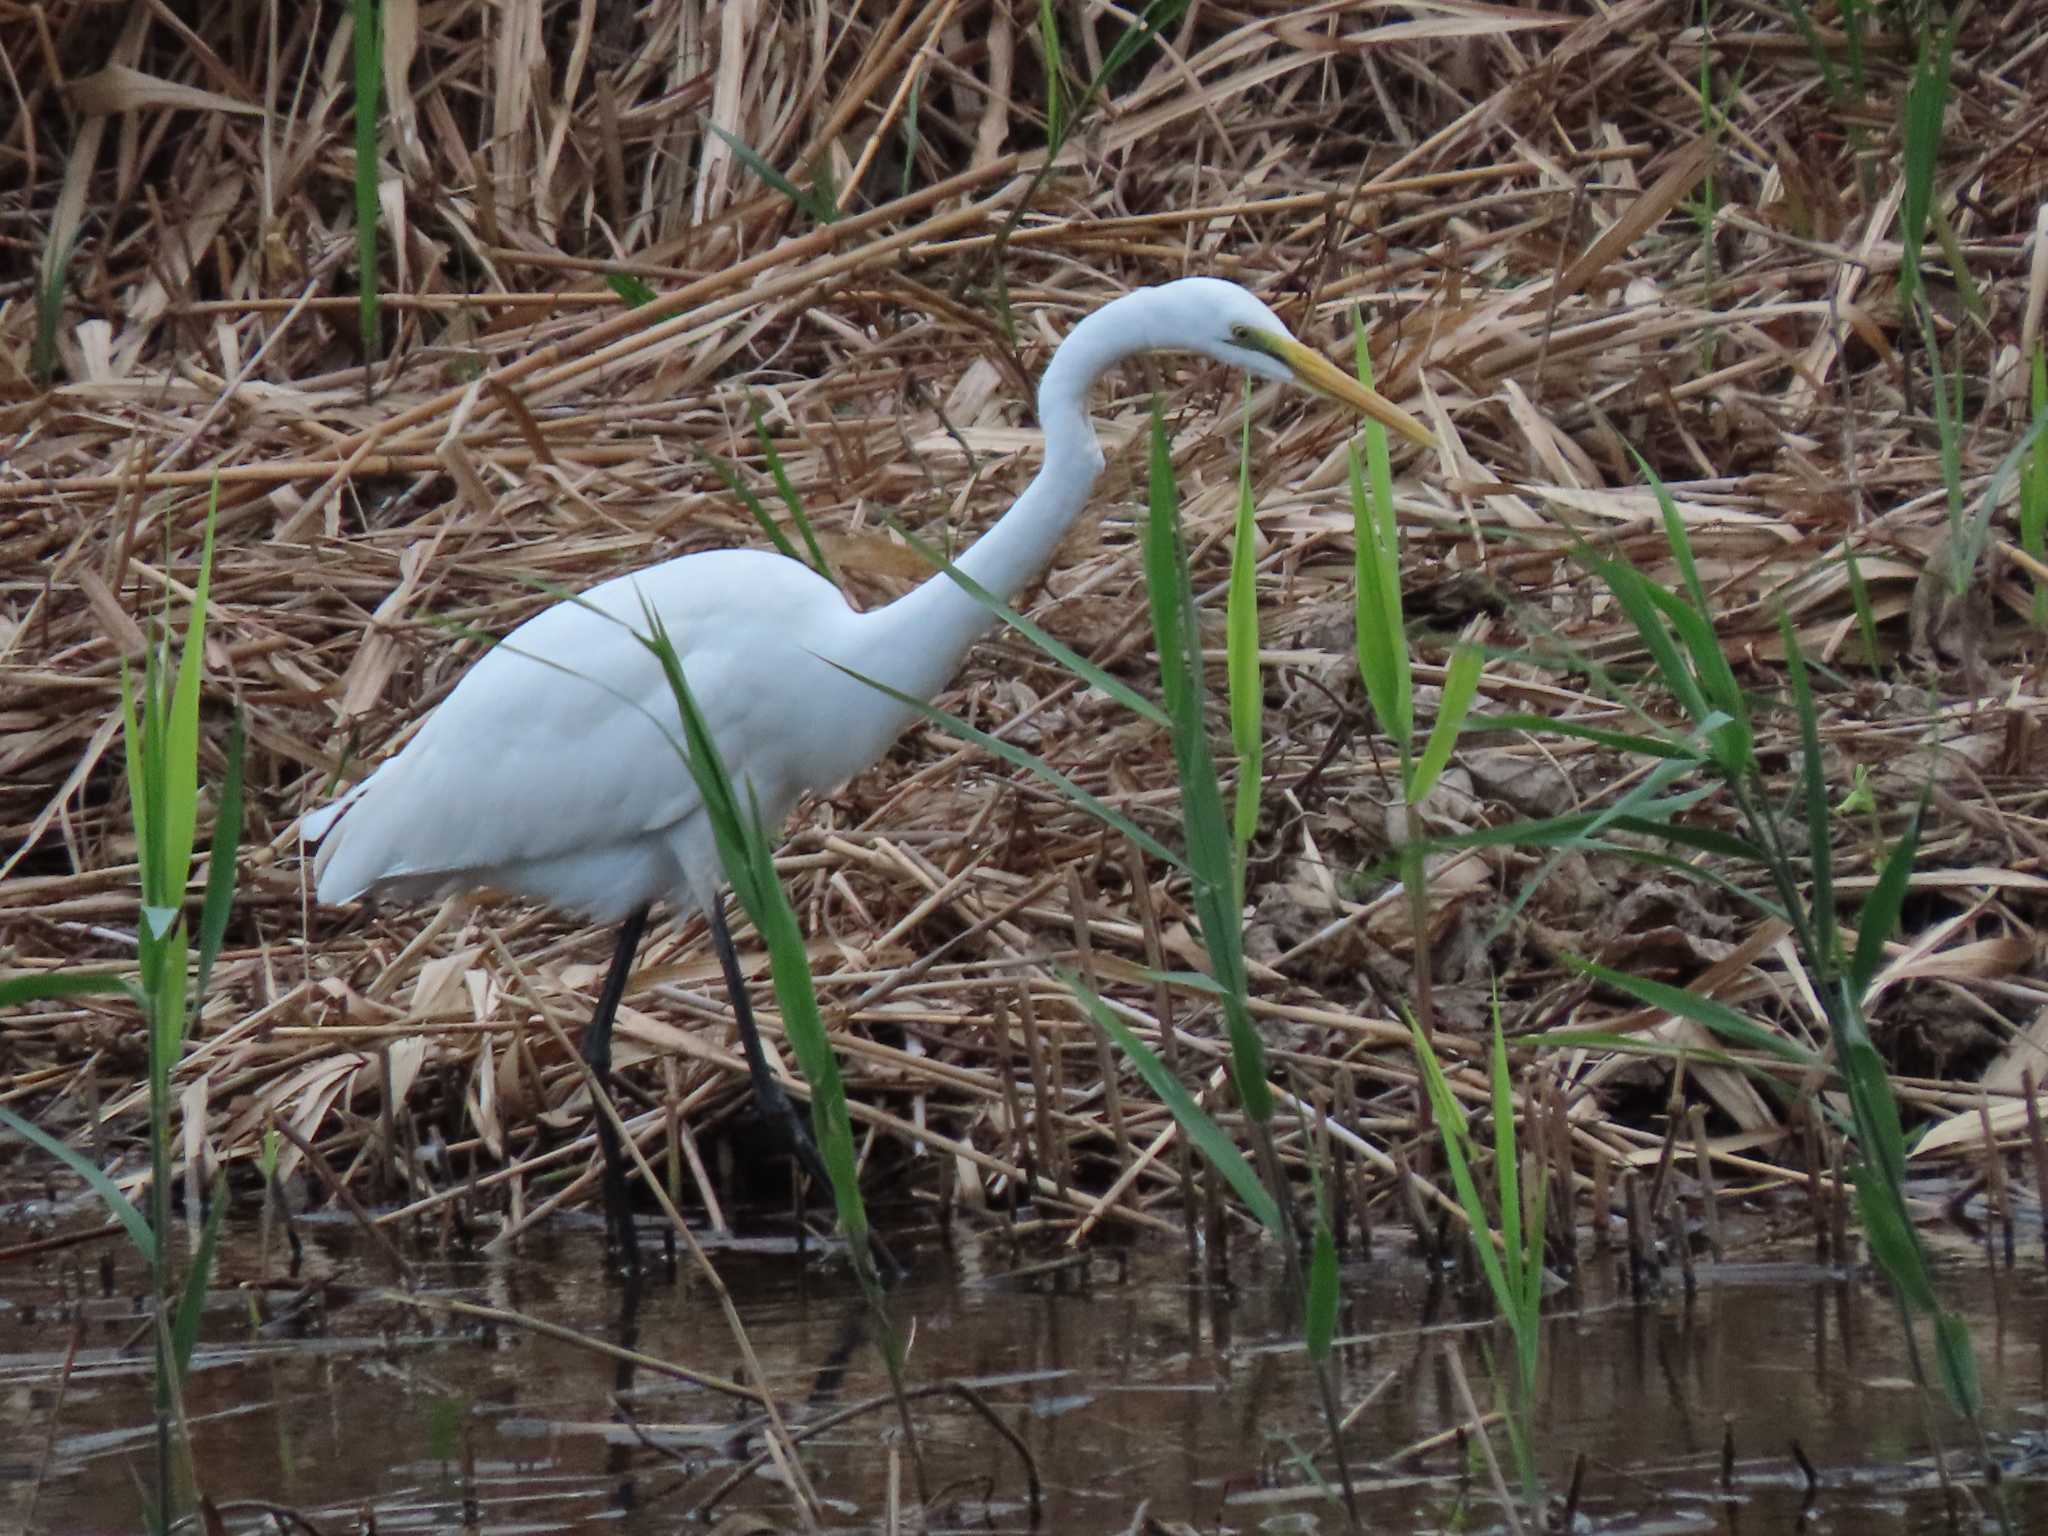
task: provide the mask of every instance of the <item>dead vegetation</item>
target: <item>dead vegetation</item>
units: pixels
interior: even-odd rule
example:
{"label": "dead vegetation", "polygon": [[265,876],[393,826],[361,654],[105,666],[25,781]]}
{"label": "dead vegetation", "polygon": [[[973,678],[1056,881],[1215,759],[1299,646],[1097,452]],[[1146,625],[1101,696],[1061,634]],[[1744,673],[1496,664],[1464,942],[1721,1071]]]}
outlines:
{"label": "dead vegetation", "polygon": [[[1123,288],[1195,270],[1236,277],[1333,351],[1365,307],[1382,386],[1442,428],[1442,450],[1398,466],[1406,584],[1424,685],[1459,634],[1499,649],[1582,647],[1627,680],[1626,629],[1570,559],[1583,540],[1669,579],[1668,552],[1631,445],[1670,483],[1747,686],[1775,699],[1781,608],[1824,673],[1825,741],[1842,798],[1836,858],[1848,900],[1929,778],[1937,788],[1904,933],[1872,1007],[1904,1096],[1949,1148],[2026,1133],[2022,1075],[2040,1076],[2043,737],[2032,580],[2007,495],[1966,593],[1942,585],[1949,511],[1923,348],[1898,303],[1901,48],[1872,42],[1865,99],[1836,99],[1786,13],[1732,6],[1710,37],[1692,6],[1200,5],[1086,97],[1125,21],[1103,5],[1060,5],[1069,133],[1046,164],[1048,72],[1035,4],[426,7],[386,0],[380,357],[358,343],[350,54],[340,10],[202,5],[190,26],[157,9],[0,3],[15,110],[0,152],[0,963],[34,969],[132,959],[134,845],[119,761],[119,670],[163,602],[186,597],[210,483],[222,488],[208,683],[212,725],[248,716],[250,818],[235,926],[179,1083],[208,1158],[250,1159],[272,1115],[317,1144],[345,1180],[399,1179],[413,1213],[475,1195],[524,1223],[595,1192],[586,1103],[542,1019],[584,1016],[608,940],[501,904],[347,913],[310,905],[292,824],[405,736],[476,654],[548,595],[682,551],[761,540],[705,456],[725,458],[776,508],[749,401],[856,602],[895,593],[923,571],[886,523],[965,541],[1008,504],[1036,463],[1028,384],[1072,319]],[[1204,995],[1144,976],[1200,964],[1182,890],[1029,776],[922,729],[795,825],[783,860],[880,1183],[1073,1224],[1178,1229],[1185,1211],[1172,1118],[1107,1058],[1050,968],[1089,967],[1216,1104],[1226,1075]],[[1385,871],[1391,771],[1372,739],[1351,654],[1351,528],[1338,412],[1265,390],[1251,404],[1268,680],[1268,804],[1248,887],[1255,994],[1287,1099],[1369,1199],[1392,1192],[1417,1135],[1405,1025],[1417,944]],[[1485,1021],[1496,981],[1511,1033],[1589,1026],[1697,1047],[1695,1027],[1605,996],[1561,963],[1576,954],[1710,994],[1803,1041],[1820,1026],[1791,947],[1714,889],[1576,855],[1523,897],[1541,853],[1493,848],[1439,858],[1428,949],[1451,1045]],[[2024,350],[2041,330],[2048,31],[2030,8],[1989,7],[1963,26],[1936,187],[1971,280],[1943,276],[1947,359],[1967,384],[1960,485],[1977,498],[2027,420]],[[1199,591],[1218,613],[1236,491],[1236,383],[1204,365],[1169,359],[1128,368],[1098,411],[1112,462],[1094,509],[1028,607],[1037,621],[1144,688],[1154,679],[1133,521],[1150,400],[1165,396]],[[1727,1186],[1801,1177],[1817,1160],[1802,1117],[1728,1068],[1579,1050],[1546,1056],[1540,1108],[1558,1165],[1597,1191],[1704,1127]],[[720,1210],[696,1142],[745,1100],[701,921],[659,931],[619,1020],[631,1124]],[[1008,637],[978,647],[949,702],[1170,839],[1178,823],[1166,740]],[[6,1021],[0,1100],[72,1129],[96,1109],[120,1132],[140,1098],[141,1046],[127,1005],[94,999]],[[1470,742],[1428,813],[1439,832],[1606,803],[1618,760],[1586,742],[1503,737]],[[1600,721],[1617,708],[1592,682],[1505,653],[1488,662],[1479,705]],[[50,388],[34,376],[51,261],[62,291]],[[1852,595],[1852,552],[1880,651],[1869,656]],[[749,152],[805,195],[764,185]]]}

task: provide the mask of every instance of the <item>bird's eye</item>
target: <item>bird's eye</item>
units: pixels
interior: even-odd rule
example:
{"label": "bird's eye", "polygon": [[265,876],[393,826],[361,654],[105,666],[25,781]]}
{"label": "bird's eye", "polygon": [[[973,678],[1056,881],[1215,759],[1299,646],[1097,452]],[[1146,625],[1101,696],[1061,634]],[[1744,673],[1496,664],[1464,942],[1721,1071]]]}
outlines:
{"label": "bird's eye", "polygon": [[1251,336],[1250,326],[1240,322],[1232,325],[1230,329],[1230,333],[1233,340],[1240,343],[1248,342]]}

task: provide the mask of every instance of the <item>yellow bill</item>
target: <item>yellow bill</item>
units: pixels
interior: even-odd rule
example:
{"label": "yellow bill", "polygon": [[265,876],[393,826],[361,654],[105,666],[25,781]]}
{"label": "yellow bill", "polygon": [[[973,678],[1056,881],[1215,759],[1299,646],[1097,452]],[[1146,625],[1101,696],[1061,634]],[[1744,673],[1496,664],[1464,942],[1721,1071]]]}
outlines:
{"label": "yellow bill", "polygon": [[1423,447],[1436,446],[1435,434],[1418,419],[1330,361],[1327,357],[1289,337],[1262,334],[1257,338],[1263,349],[1289,367],[1303,386],[1345,404]]}

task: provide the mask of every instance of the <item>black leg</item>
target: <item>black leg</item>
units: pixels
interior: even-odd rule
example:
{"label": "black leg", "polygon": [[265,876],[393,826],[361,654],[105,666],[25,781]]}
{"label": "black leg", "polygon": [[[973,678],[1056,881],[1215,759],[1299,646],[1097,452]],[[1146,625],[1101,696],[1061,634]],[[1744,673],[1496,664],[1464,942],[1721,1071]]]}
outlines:
{"label": "black leg", "polygon": [[833,1188],[806,1122],[768,1065],[751,1009],[744,979],[719,899],[709,902],[707,912],[716,953],[724,974],[759,1112],[768,1123],[781,1131],[800,1166],[824,1192]]}
{"label": "black leg", "polygon": [[[595,1011],[583,1038],[583,1054],[598,1086],[608,1098],[611,1092],[611,1034],[616,1014],[648,920],[649,908],[644,903],[628,915],[618,934],[613,960]],[[604,1161],[603,1183],[609,1241],[618,1249],[628,1270],[637,1271],[639,1260],[636,1233],[629,1206],[625,1162],[620,1138],[609,1116],[600,1108],[595,1111],[595,1125]]]}

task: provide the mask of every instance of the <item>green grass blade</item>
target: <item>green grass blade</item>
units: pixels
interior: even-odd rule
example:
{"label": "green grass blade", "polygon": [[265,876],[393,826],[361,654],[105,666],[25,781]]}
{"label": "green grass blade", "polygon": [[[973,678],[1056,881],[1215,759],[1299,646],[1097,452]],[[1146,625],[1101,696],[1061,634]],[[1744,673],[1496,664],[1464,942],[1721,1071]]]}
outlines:
{"label": "green grass blade", "polygon": [[1852,602],[1865,655],[1865,664],[1874,671],[1879,666],[1879,652],[1875,615],[1866,581],[1861,570],[1860,557],[1851,542],[1844,547],[1844,560]]}
{"label": "green grass blade", "polygon": [[835,662],[833,666],[960,739],[972,743],[1045,781],[1076,805],[1126,837],[1151,856],[1181,871],[1188,869],[1188,863],[1124,815],[1027,750],[974,727],[952,713]]}
{"label": "green grass blade", "polygon": [[1126,27],[1107,51],[1091,85],[1091,98],[1103,88],[1115,74],[1125,66],[1148,41],[1163,39],[1163,31],[1178,21],[1187,8],[1189,0],[1152,0],[1135,21]]}
{"label": "green grass blade", "polygon": [[1412,805],[1426,798],[1449,760],[1474,697],[1481,674],[1483,655],[1477,647],[1467,645],[1456,648],[1446,674],[1436,719],[1421,756],[1414,765],[1406,797]]}
{"label": "green grass blade", "polygon": [[53,227],[45,244],[42,267],[35,287],[36,322],[30,362],[31,376],[38,388],[47,390],[54,383],[59,355],[58,337],[61,326],[70,264],[82,232],[75,229],[59,250],[59,230]]}
{"label": "green grass blade", "polygon": [[1646,582],[1647,593],[1670,617],[1693,660],[1693,672],[1709,702],[1728,717],[1729,723],[1716,733],[1716,756],[1726,771],[1736,772],[1746,765],[1753,751],[1748,722],[1747,703],[1708,616],[1712,610],[1698,572],[1686,525],[1667,486],[1640,454],[1634,456],[1658,503],[1669,547],[1679,569],[1684,591],[1683,599]]}
{"label": "green grass blade", "polygon": [[116,974],[100,972],[54,971],[10,976],[0,980],[0,1009],[14,1008],[31,1001],[124,992],[140,1000],[133,983]]}
{"label": "green grass blade", "polygon": [[1420,1068],[1460,1206],[1495,1304],[1505,1315],[1510,1314],[1513,1297],[1491,1229],[1486,1204],[1478,1188],[1469,1160],[1470,1133],[1463,1107],[1450,1088],[1437,1055],[1422,1031],[1419,1023],[1410,1018],[1411,1048]]}
{"label": "green grass blade", "polygon": [[1565,963],[1581,974],[1619,990],[1640,1003],[1699,1024],[1734,1047],[1766,1053],[1805,1067],[1817,1064],[1813,1053],[1783,1035],[1764,1029],[1727,1004],[1680,987],[1623,972],[1574,956],[1565,956]]}
{"label": "green grass blade", "polygon": [[162,769],[164,774],[162,853],[166,861],[159,890],[161,902],[181,901],[190,874],[196,833],[199,730],[199,703],[219,489],[217,477],[210,492],[199,567],[187,628],[165,726]]}
{"label": "green grass blade", "polygon": [[1250,481],[1249,381],[1246,387],[1247,411],[1241,446],[1238,502],[1227,603],[1228,688],[1232,743],[1239,765],[1233,830],[1239,851],[1241,889],[1243,855],[1256,831],[1262,785],[1263,701],[1259,648],[1259,622],[1256,583],[1256,520]]}
{"label": "green grass blade", "polygon": [[210,1208],[185,1279],[172,1327],[171,1342],[175,1375],[181,1380],[187,1375],[198,1334],[220,1230],[228,1202],[227,1179],[221,1174],[216,1177],[211,1196]]}
{"label": "green grass blade", "polygon": [[870,1279],[869,1226],[858,1183],[858,1168],[842,1077],[819,1011],[801,928],[774,873],[772,847],[749,783],[745,807],[692,693],[678,655],[657,613],[648,605],[642,609],[647,631],[639,637],[659,662],[676,702],[683,730],[682,751],[712,825],[724,873],[769,950],[772,980],[786,1035],[810,1091],[813,1136],[829,1177],[841,1227],[864,1281]]}
{"label": "green grass blade", "polygon": [[1221,991],[1234,1077],[1245,1112],[1261,1125],[1270,1120],[1274,1108],[1262,1039],[1250,1017],[1234,844],[1207,735],[1201,649],[1188,564],[1179,531],[1177,490],[1162,417],[1155,400],[1152,425],[1144,567],[1167,712],[1172,720],[1172,736],[1197,927]]}
{"label": "green grass blade", "polygon": [[1654,585],[1631,565],[1595,556],[1586,563],[1605,583],[1636,630],[1638,638],[1649,653],[1661,685],[1675,697],[1695,724],[1718,712],[1710,706],[1672,636],[1653,595]]}
{"label": "green grass blade", "polygon": [[778,552],[792,560],[803,563],[803,558],[756,494],[743,483],[734,465],[708,450],[699,448],[699,453],[734,495],[738,497]]}
{"label": "green grass blade", "polygon": [[1788,0],[1788,8],[1795,26],[1804,41],[1822,79],[1831,103],[1840,107],[1843,97],[1842,81],[1834,67],[1832,56],[1826,44],[1822,40],[1804,0]]}
{"label": "green grass blade", "polygon": [[1056,17],[1051,0],[1040,0],[1038,24],[1046,78],[1047,159],[1055,157],[1064,143],[1069,127],[1063,75],[1064,64]]}
{"label": "green grass blade", "polygon": [[180,915],[159,942],[157,967],[150,993],[149,1021],[151,1045],[149,1066],[153,1098],[160,1093],[168,1104],[170,1075],[182,1051],[186,1025],[189,943],[188,930]]}
{"label": "green grass blade", "polygon": [[1017,633],[1069,672],[1148,722],[1164,730],[1173,723],[1165,710],[1112,674],[1064,644],[1027,617],[1015,611],[920,536],[892,520],[891,524],[912,550],[945,575],[1009,629]]}
{"label": "green grass blade", "polygon": [[[1399,566],[1399,532],[1393,501],[1389,444],[1385,427],[1369,420],[1364,427],[1367,472],[1365,484],[1360,480],[1354,447],[1350,467],[1355,529],[1359,664],[1381,726],[1405,756],[1413,739],[1412,671],[1406,640]],[[1355,366],[1360,382],[1371,388],[1374,375],[1361,315],[1353,309]],[[1376,649],[1368,673],[1367,645]],[[1380,676],[1380,688],[1374,689],[1374,672]]]}
{"label": "green grass blade", "polygon": [[1266,1229],[1287,1240],[1279,1211],[1270,1193],[1231,1139],[1157,1057],[1095,992],[1077,977],[1061,972],[1063,982],[1134,1065],[1146,1085],[1166,1105],[1190,1142],[1222,1175],[1245,1206]]}
{"label": "green grass blade", "polygon": [[1304,1337],[1307,1355],[1312,1362],[1326,1362],[1330,1357],[1335,1334],[1341,1292],[1337,1252],[1331,1227],[1319,1210],[1315,1223],[1307,1279],[1307,1293],[1304,1311]]}
{"label": "green grass blade", "polygon": [[146,1219],[107,1174],[82,1154],[0,1106],[0,1123],[24,1139],[57,1159],[90,1186],[111,1215],[119,1221],[145,1263],[154,1264],[156,1252],[155,1238]]}
{"label": "green grass blade", "polygon": [[1568,719],[1555,719],[1538,714],[1489,714],[1467,726],[1470,733],[1521,732],[1535,734],[1560,734],[1591,742],[1618,752],[1699,762],[1707,760],[1697,747],[1679,737],[1629,732],[1587,725]]}
{"label": "green grass blade", "polygon": [[753,424],[772,480],[810,554],[812,568],[829,582],[837,583],[796,490],[789,478],[769,432],[758,398],[749,390],[747,397]]}
{"label": "green grass blade", "polygon": [[[756,898],[747,910],[769,951],[771,977],[786,1036],[811,1094],[810,1110],[813,1135],[831,1183],[839,1222],[858,1263],[867,1263],[869,1223],[859,1186],[858,1161],[843,1078],[820,1012],[801,926],[774,872],[772,843],[750,788],[746,844],[754,872],[749,884]],[[704,747],[715,752],[706,735]]]}
{"label": "green grass blade", "polygon": [[1938,1303],[1904,1204],[1893,1198],[1875,1169],[1861,1164],[1853,1171],[1858,1214],[1873,1257],[1898,1292],[1905,1305],[1916,1314],[1929,1315],[1938,1312]]}
{"label": "green grass blade", "polygon": [[1903,168],[1905,185],[1900,207],[1902,255],[1900,285],[1909,303],[1918,295],[1921,279],[1921,257],[1934,199],[1934,182],[1942,135],[1942,122],[1949,97],[1949,68],[1953,39],[1952,25],[1927,33],[1906,94],[1903,127]]}
{"label": "green grass blade", "polygon": [[652,287],[636,275],[620,272],[608,272],[604,274],[605,283],[631,308],[638,308],[654,301],[658,295]]}
{"label": "green grass blade", "polygon": [[158,900],[150,881],[162,862],[155,847],[160,833],[160,821],[149,801],[153,785],[148,770],[149,733],[146,722],[158,711],[155,705],[157,653],[154,642],[146,648],[140,695],[135,688],[135,679],[124,657],[119,664],[124,768],[134,826],[144,905]]}
{"label": "green grass blade", "polygon": [[[1510,1296],[1519,1297],[1523,1291],[1521,1270],[1523,1258],[1522,1212],[1513,1084],[1497,1002],[1493,1011],[1493,1033],[1489,1061],[1495,1145],[1495,1181],[1498,1197],[1502,1257]],[[1509,1318],[1520,1332],[1519,1310],[1510,1309]]]}
{"label": "green grass blade", "polygon": [[1801,779],[1809,856],[1811,930],[1823,953],[1813,957],[1826,977],[1840,973],[1840,940],[1832,875],[1832,811],[1819,735],[1818,715],[1802,653],[1789,616],[1781,610],[1779,617],[1786,667],[1800,734],[1802,760]]}
{"label": "green grass blade", "polygon": [[833,223],[839,216],[835,201],[830,196],[820,196],[818,189],[801,189],[769,163],[749,144],[707,119],[704,126],[726,143],[736,157],[758,180],[790,201],[793,206],[820,223]]}
{"label": "green grass blade", "polygon": [[244,721],[238,709],[229,734],[226,769],[216,810],[214,830],[209,849],[207,880],[199,927],[196,974],[193,987],[194,1011],[203,1006],[211,970],[223,944],[233,903],[243,808]]}
{"label": "green grass blade", "polygon": [[381,355],[379,244],[378,150],[383,74],[382,0],[352,0],[354,85],[354,184],[359,286],[359,329],[364,358],[372,362]]}
{"label": "green grass blade", "polygon": [[902,147],[899,197],[906,197],[910,194],[921,141],[920,126],[921,102],[925,76],[921,69],[912,81],[901,123]]}
{"label": "green grass blade", "polygon": [[1936,1352],[1941,1377],[1952,1405],[1973,1420],[1980,1414],[1982,1405],[1981,1386],[1967,1321],[1956,1314],[1943,1312],[1936,1317]]}
{"label": "green grass blade", "polygon": [[1862,910],[1847,979],[1850,994],[1859,1004],[1874,979],[1883,956],[1884,945],[1898,925],[1918,844],[1927,798],[1924,793],[1910,821],[1883,864],[1878,879]]}

